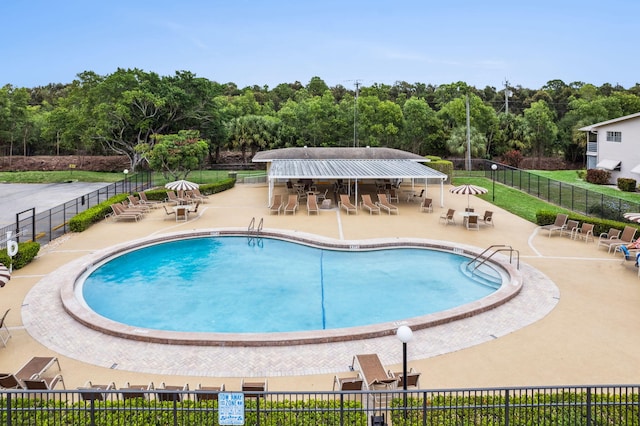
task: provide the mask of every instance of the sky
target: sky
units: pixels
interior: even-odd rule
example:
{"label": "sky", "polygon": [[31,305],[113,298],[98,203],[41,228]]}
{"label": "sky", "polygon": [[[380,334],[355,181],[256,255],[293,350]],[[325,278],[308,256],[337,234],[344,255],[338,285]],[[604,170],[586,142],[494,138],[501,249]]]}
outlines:
{"label": "sky", "polygon": [[314,77],[319,77],[331,87],[339,85],[352,89],[356,85],[393,84],[398,81],[439,85],[462,81],[479,89],[489,86],[501,89],[508,80],[510,85],[538,90],[550,80],[591,83],[597,86],[608,83],[629,88],[640,82],[640,62],[637,18],[640,14],[640,2],[636,0],[553,0],[520,1],[476,0],[352,0],[286,0],[186,0],[176,1],[154,0],[5,0],[0,3],[0,86],[33,87],[56,83],[70,83],[84,70],[107,76],[119,68],[144,70],[168,77],[178,71],[187,71],[219,83],[234,82],[239,88],[256,85],[273,88],[282,83],[300,82],[305,85]]}

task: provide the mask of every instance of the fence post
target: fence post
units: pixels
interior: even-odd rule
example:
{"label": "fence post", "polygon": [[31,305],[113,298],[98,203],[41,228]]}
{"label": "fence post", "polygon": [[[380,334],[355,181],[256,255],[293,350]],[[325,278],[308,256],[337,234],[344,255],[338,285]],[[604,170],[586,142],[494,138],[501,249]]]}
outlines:
{"label": "fence post", "polygon": [[427,401],[427,393],[425,390],[423,393],[423,399],[422,397],[423,405],[422,409],[423,411],[423,417],[422,415],[423,420],[422,422],[423,426],[426,426],[427,422],[427,412],[428,408]]}
{"label": "fence post", "polygon": [[509,402],[510,396],[509,389],[506,389],[505,396],[505,426],[509,426],[510,422],[509,421]]}
{"label": "fence post", "polygon": [[95,426],[95,398],[92,397],[90,400],[90,424],[91,426]]}
{"label": "fence post", "polygon": [[586,424],[587,426],[591,426],[592,422],[592,401],[591,394],[592,396],[591,387],[587,388],[587,413]]}
{"label": "fence post", "polygon": [[6,398],[6,411],[7,411],[6,415],[7,421],[7,426],[11,426],[12,424],[11,408],[12,404],[12,393],[8,391]]}

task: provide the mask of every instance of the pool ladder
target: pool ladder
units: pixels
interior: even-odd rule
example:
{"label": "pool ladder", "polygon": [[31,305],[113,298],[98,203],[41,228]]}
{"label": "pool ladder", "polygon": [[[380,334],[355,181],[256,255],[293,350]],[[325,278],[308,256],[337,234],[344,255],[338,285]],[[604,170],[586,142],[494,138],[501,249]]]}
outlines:
{"label": "pool ladder", "polygon": [[248,244],[251,246],[255,246],[256,244],[261,247],[262,245],[262,239],[259,235],[263,228],[264,218],[261,218],[256,229],[255,224],[255,217],[253,217],[250,222],[247,233],[248,235]]}
{"label": "pool ladder", "polygon": [[494,255],[499,252],[508,251],[509,253],[509,263],[512,263],[514,252],[516,256],[516,263],[518,270],[520,265],[519,258],[519,251],[515,249],[508,245],[491,245],[482,252],[469,261],[466,266],[472,272],[476,270],[490,259]]}

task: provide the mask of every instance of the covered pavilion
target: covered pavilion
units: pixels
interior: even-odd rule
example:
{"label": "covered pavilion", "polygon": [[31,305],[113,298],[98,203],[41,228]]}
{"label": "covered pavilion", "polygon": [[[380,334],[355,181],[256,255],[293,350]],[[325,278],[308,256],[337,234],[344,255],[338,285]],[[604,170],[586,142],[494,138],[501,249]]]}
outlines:
{"label": "covered pavilion", "polygon": [[276,183],[294,179],[329,180],[345,180],[355,182],[355,195],[356,201],[358,196],[358,183],[367,180],[399,180],[410,179],[413,188],[416,183],[424,184],[426,197],[429,181],[437,181],[440,185],[440,206],[444,206],[444,195],[443,186],[448,176],[423,164],[429,160],[421,156],[401,150],[388,148],[354,147],[315,148],[303,147],[301,148],[286,148],[259,152],[254,155],[252,162],[267,162],[268,196],[270,200],[273,195],[273,190]]}

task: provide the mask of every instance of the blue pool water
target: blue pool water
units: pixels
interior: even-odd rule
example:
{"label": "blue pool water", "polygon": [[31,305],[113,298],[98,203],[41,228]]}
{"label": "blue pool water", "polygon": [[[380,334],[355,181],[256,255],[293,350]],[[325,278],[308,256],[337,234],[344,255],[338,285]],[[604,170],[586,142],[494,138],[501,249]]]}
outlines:
{"label": "blue pool water", "polygon": [[142,328],[185,332],[261,333],[331,329],[397,321],[440,311],[477,300],[496,290],[477,283],[463,274],[460,267],[468,258],[451,253],[409,248],[351,252],[326,250],[274,239],[263,238],[259,244],[249,244],[247,237],[209,237],[182,240],[153,245],[124,254],[105,263],[89,275],[82,286],[82,294],[89,307],[99,314],[114,321]]}

